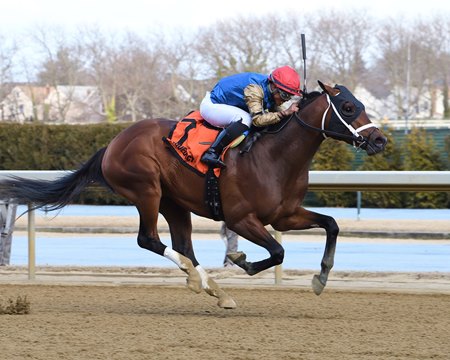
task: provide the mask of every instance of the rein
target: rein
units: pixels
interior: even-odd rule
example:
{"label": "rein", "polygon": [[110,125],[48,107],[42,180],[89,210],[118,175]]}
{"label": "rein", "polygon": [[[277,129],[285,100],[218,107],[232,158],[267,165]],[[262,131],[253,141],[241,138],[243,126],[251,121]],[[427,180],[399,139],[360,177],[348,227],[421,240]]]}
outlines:
{"label": "rein", "polygon": [[[308,124],[300,117],[299,111],[282,120],[280,123],[266,127],[262,130],[253,132],[249,140],[240,152],[240,154],[248,153],[253,145],[253,143],[259,139],[263,134],[276,134],[282,131],[295,116],[299,125],[305,128],[321,133],[324,138],[331,137],[340,140],[347,140],[353,142],[353,146],[357,149],[365,149],[369,144],[369,138],[373,131],[377,128],[375,124],[369,123],[356,129],[344,121],[332,102],[331,102],[329,94],[325,93],[327,97],[328,107],[324,112],[322,118],[322,128],[318,128]],[[351,135],[348,135],[325,129],[325,120],[330,107],[336,116],[344,125],[350,131]],[[367,138],[358,133],[359,132],[372,127],[374,128]],[[309,101],[302,107],[309,105]],[[316,98],[309,98],[308,100],[313,100]]]}
{"label": "rein", "polygon": [[[320,133],[322,134],[324,138],[330,137],[341,140],[347,140],[352,141],[355,148],[362,148],[363,146],[368,144],[368,138],[361,135],[359,132],[372,127],[376,128],[376,125],[372,123],[369,123],[360,127],[356,129],[343,120],[333,103],[331,103],[329,95],[325,94],[327,97],[328,106],[324,113],[322,117],[322,128],[318,128],[308,124],[303,120],[299,116],[298,112],[290,116],[295,116],[299,124],[304,127]],[[351,135],[348,135],[328,130],[325,129],[325,121],[327,114],[331,107],[332,110],[338,118],[345,126],[351,133]]]}

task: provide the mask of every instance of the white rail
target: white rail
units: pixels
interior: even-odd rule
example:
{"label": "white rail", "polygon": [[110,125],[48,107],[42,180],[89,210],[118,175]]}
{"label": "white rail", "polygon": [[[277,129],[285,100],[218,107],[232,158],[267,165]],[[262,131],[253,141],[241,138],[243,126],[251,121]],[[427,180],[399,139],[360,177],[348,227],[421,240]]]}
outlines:
{"label": "white rail", "polygon": [[[310,171],[309,189],[313,191],[400,191],[450,191],[450,171]],[[12,176],[17,176],[31,179],[54,180],[70,172],[68,171],[38,171],[26,170],[6,171],[4,170],[0,172],[0,181]]]}
{"label": "white rail", "polygon": [[309,189],[315,191],[319,190],[324,191],[427,191],[450,191],[450,171],[310,171]]}
{"label": "white rail", "polygon": [[[310,171],[309,190],[314,191],[441,191],[446,192],[450,191],[450,171]],[[17,176],[29,179],[54,180],[68,173],[68,171],[33,171],[23,170],[21,171],[0,171],[0,181],[4,180],[11,176]],[[28,269],[29,279],[35,279],[35,215],[33,210],[28,211]],[[281,268],[276,272],[279,274],[275,280],[276,283],[280,283]],[[280,235],[277,238],[281,240]]]}

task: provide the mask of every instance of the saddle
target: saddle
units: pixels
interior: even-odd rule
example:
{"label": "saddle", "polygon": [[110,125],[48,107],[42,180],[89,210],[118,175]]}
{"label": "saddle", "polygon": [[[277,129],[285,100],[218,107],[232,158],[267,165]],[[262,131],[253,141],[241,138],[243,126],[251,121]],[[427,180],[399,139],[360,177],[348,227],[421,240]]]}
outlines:
{"label": "saddle", "polygon": [[[221,129],[213,126],[206,122],[201,116],[199,111],[191,111],[186,117],[181,120],[172,128],[167,137],[163,137],[163,141],[167,144],[170,151],[188,168],[201,176],[205,176],[208,170],[208,166],[201,161],[201,157],[214,141]],[[217,177],[221,174],[219,167],[215,173]]]}

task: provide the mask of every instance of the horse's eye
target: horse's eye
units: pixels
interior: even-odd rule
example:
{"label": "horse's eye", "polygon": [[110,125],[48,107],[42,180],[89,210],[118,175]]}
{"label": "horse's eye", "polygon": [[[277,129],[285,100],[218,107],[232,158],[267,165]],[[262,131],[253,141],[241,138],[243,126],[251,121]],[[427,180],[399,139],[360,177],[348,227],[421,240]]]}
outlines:
{"label": "horse's eye", "polygon": [[356,108],[354,104],[350,102],[344,102],[341,108],[342,112],[343,115],[349,117],[347,116],[352,116],[355,114]]}

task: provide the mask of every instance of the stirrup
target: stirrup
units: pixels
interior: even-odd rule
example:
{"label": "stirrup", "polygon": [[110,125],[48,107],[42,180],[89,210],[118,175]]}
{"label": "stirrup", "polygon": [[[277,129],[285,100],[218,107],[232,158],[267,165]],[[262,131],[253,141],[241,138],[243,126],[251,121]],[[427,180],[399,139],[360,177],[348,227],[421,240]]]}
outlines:
{"label": "stirrup", "polygon": [[225,163],[222,162],[220,158],[220,154],[218,154],[215,152],[209,151],[211,152],[207,152],[202,156],[201,161],[204,163],[214,167],[215,168],[217,167],[222,168],[226,167]]}
{"label": "stirrup", "polygon": [[203,159],[202,157],[201,161],[204,163],[214,167],[215,168],[225,168],[226,166],[226,164],[219,159],[221,158],[213,159],[209,159],[211,158]]}

